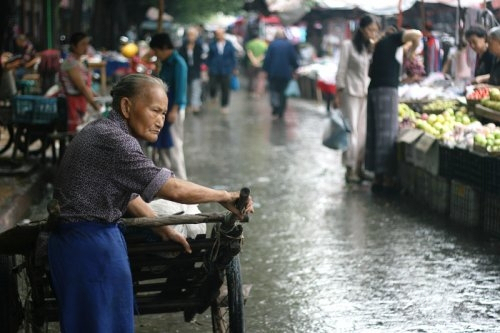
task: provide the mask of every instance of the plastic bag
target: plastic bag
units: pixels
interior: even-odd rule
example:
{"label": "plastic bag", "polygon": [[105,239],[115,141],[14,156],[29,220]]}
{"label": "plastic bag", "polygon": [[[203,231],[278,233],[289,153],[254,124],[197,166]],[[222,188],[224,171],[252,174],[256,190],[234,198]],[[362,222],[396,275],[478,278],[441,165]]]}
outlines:
{"label": "plastic bag", "polygon": [[238,77],[236,75],[232,75],[231,77],[230,84],[230,88],[231,90],[236,91],[240,89],[240,83]]}
{"label": "plastic bag", "polygon": [[291,80],[290,80],[287,86],[285,91],[285,95],[289,97],[300,97],[300,89],[297,80],[293,79]]}
{"label": "plastic bag", "polygon": [[351,128],[347,121],[344,117],[341,111],[336,109],[332,111],[329,119],[328,124],[323,134],[322,140],[322,144],[327,147],[331,149],[344,151],[348,149],[349,143],[349,133],[351,132]]}

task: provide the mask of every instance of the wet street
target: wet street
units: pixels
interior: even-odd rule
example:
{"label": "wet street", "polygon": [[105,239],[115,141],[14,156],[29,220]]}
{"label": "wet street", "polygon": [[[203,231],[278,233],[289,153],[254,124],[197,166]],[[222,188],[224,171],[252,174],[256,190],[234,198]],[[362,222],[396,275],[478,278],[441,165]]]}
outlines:
{"label": "wet street", "polygon": [[[324,106],[309,101],[291,99],[284,121],[271,120],[268,97],[259,100],[247,99],[245,92],[232,93],[231,112],[227,117],[211,106],[200,115],[187,114],[185,126],[185,148],[188,176],[192,181],[216,188],[235,190],[247,185],[251,189],[256,211],[249,224],[244,226],[244,243],[241,256],[243,283],[253,285],[245,309],[247,333],[407,332],[500,332],[500,243],[467,230],[461,230],[407,197],[387,198],[372,195],[367,184],[346,187],[339,153],[321,146],[321,136],[326,120]],[[137,332],[212,332],[209,310],[192,323],[184,323],[182,313],[137,317]],[[201,211],[222,211],[219,206],[203,205]]]}
{"label": "wet street", "polygon": [[[243,282],[253,286],[245,308],[247,332],[302,332],[500,332],[500,244],[496,241],[450,226],[446,219],[435,215],[409,198],[392,199],[373,196],[368,185],[346,186],[343,179],[344,171],[340,164],[340,153],[321,146],[321,136],[326,120],[324,106],[309,101],[291,99],[284,121],[272,121],[267,97],[260,100],[247,99],[245,92],[232,93],[231,112],[226,119],[213,107],[198,117],[188,113],[185,126],[187,168],[189,179],[212,187],[236,190],[243,186],[250,186],[257,210],[244,232],[245,238],[241,258]],[[211,332],[210,316],[208,311],[192,323],[183,323],[182,314],[138,317],[138,332]],[[201,206],[202,211],[220,210],[217,206]]]}

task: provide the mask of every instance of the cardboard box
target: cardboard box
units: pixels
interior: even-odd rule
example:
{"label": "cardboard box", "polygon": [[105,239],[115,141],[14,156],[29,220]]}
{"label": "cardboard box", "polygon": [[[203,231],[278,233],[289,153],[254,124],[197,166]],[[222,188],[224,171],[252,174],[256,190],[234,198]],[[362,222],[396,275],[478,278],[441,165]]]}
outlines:
{"label": "cardboard box", "polygon": [[414,147],[414,151],[413,156],[415,165],[425,170],[431,174],[436,176],[439,172],[439,146],[438,142],[436,138],[428,134],[424,133],[417,141]]}
{"label": "cardboard box", "polygon": [[403,129],[399,134],[397,140],[398,145],[401,149],[400,156],[404,156],[404,161],[411,164],[414,164],[415,159],[414,155],[415,153],[414,149],[417,141],[424,133],[421,129]]}

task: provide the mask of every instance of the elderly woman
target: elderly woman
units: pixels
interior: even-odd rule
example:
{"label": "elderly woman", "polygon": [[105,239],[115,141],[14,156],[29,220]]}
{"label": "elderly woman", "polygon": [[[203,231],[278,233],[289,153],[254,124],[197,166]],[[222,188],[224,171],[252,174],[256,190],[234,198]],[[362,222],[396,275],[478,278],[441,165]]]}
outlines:
{"label": "elderly woman", "polygon": [[500,61],[499,63],[500,55],[500,27],[494,27],[489,31],[488,36],[488,48],[491,53],[495,58],[493,62],[491,70],[489,75],[488,84],[494,85],[496,86],[500,86]]}
{"label": "elderly woman", "polygon": [[84,32],[77,32],[72,35],[69,40],[70,48],[70,53],[61,66],[60,73],[60,79],[63,92],[66,96],[68,109],[67,114],[68,121],[67,126],[68,132],[75,132],[77,128],[81,123],[87,107],[88,102],[95,110],[99,110],[99,106],[94,100],[94,94],[91,88],[91,81],[92,83],[91,73],[82,61],[82,57],[87,54],[87,50],[91,39]]}
{"label": "elderly woman", "polygon": [[[239,193],[212,189],[175,178],[170,170],[157,167],[143,153],[138,139],[155,142],[164,123],[168,102],[165,85],[160,79],[142,74],[132,74],[122,78],[111,91],[113,108],[108,118],[95,121],[86,126],[71,142],[64,155],[54,184],[54,198],[58,200],[61,210],[57,225],[49,238],[48,253],[52,282],[60,310],[61,332],[133,332],[134,327],[133,316],[134,301],[131,275],[125,243],[117,223],[126,212],[136,216],[152,216],[152,209],[145,204],[156,197],[186,204],[216,202],[242,217],[234,205]],[[180,239],[170,227],[162,227],[154,230],[165,238]],[[250,199],[244,213],[251,213],[254,207]],[[189,246],[182,239],[185,248],[189,253]]]}

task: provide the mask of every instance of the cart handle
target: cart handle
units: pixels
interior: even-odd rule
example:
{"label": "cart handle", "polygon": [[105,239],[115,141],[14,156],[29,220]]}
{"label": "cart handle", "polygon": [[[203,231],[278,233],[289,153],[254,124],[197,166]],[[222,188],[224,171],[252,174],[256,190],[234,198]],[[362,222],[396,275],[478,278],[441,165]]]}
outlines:
{"label": "cart handle", "polygon": [[[205,213],[190,215],[190,214],[162,216],[153,218],[145,217],[123,218],[121,220],[124,225],[129,226],[154,227],[167,225],[188,224],[213,223],[221,223],[228,227],[232,227],[238,218],[235,214],[231,212],[225,213]],[[241,211],[245,208],[248,202],[250,194],[250,189],[245,187],[240,190],[240,195],[235,204],[236,207]],[[250,221],[247,214],[240,222],[246,223]]]}

